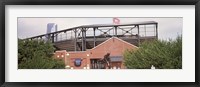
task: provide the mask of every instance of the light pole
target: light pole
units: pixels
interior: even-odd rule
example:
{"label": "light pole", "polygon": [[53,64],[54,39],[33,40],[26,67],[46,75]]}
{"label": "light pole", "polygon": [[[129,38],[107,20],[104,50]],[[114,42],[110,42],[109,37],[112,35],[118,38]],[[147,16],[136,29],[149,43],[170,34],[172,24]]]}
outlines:
{"label": "light pole", "polygon": [[[65,62],[67,65],[65,68],[68,69],[70,69],[69,63],[68,60],[67,60],[69,55],[69,53],[67,53],[67,59],[66,58],[65,56]],[[67,61],[67,63],[66,63],[66,59]]]}

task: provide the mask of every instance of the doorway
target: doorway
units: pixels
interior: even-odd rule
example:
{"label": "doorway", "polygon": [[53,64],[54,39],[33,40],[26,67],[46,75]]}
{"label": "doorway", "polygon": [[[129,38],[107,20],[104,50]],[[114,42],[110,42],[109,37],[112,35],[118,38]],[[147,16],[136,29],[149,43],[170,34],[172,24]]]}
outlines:
{"label": "doorway", "polygon": [[90,59],[90,65],[91,69],[105,69],[105,64],[100,61],[100,59]]}

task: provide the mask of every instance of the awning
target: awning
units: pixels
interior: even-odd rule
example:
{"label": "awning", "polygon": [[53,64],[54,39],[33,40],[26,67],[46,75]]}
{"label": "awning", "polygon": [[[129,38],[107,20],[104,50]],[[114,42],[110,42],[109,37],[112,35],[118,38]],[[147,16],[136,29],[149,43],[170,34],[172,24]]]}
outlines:
{"label": "awning", "polygon": [[122,62],[123,58],[122,56],[110,56],[110,61],[113,62]]}

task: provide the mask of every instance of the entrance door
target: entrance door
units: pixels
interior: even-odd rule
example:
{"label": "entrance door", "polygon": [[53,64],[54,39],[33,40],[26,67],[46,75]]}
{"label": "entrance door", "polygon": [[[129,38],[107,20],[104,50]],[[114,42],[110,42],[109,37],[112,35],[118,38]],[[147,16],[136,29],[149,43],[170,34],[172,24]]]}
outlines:
{"label": "entrance door", "polygon": [[90,64],[91,69],[105,69],[105,67],[104,63],[101,62],[100,59],[90,59],[90,62],[91,66]]}

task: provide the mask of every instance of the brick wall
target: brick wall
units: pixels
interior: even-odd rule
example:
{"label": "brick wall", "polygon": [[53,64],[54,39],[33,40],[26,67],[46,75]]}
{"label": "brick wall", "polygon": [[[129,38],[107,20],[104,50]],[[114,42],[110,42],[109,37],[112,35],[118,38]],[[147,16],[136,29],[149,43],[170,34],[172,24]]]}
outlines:
{"label": "brick wall", "polygon": [[[58,58],[63,58],[62,54],[67,54],[67,53],[70,55],[64,55],[64,58],[66,58],[66,61],[69,61],[69,65],[75,69],[82,69],[87,66],[88,63],[90,66],[90,59],[99,59],[103,58],[105,54],[110,53],[110,56],[123,56],[124,51],[127,50],[131,49],[136,50],[137,48],[137,47],[133,45],[118,38],[114,37],[112,38],[111,38],[102,43],[95,47],[91,49],[86,51],[74,52],[58,51],[55,52],[55,57]],[[75,58],[82,58],[82,63],[80,67],[78,67],[74,66],[74,62]],[[121,68],[125,68],[126,67],[122,64],[124,63],[119,63],[121,64]],[[60,55],[59,57],[57,56]],[[114,62],[113,64],[115,64]],[[66,64],[67,66],[67,63]]]}

